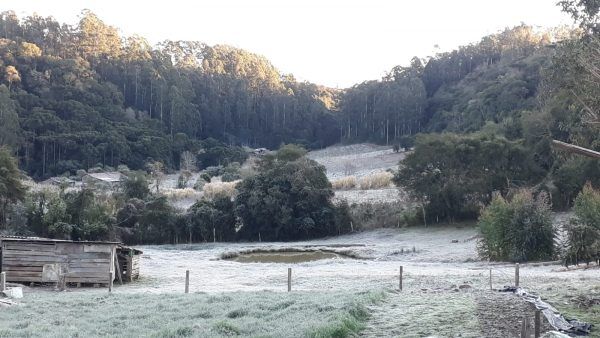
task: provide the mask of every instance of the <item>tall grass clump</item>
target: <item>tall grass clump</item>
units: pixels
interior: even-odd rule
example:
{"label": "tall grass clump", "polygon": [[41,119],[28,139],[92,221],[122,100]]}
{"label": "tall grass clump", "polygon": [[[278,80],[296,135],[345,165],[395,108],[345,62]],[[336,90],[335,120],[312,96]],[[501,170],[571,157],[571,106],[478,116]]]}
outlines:
{"label": "tall grass clump", "polygon": [[388,172],[379,172],[364,177],[360,179],[359,184],[359,188],[363,190],[378,189],[385,188],[390,186],[392,182],[393,174]]}
{"label": "tall grass clump", "polygon": [[224,196],[233,197],[236,192],[236,185],[241,181],[237,181],[229,182],[214,182],[205,184],[203,188],[204,197],[208,199],[212,199],[217,196]]}
{"label": "tall grass clump", "polygon": [[168,200],[173,201],[179,201],[191,198],[198,198],[199,196],[199,192],[192,188],[184,188],[182,189],[163,189],[162,193]]}
{"label": "tall grass clump", "polygon": [[481,257],[496,261],[528,261],[545,260],[553,258],[554,252],[554,242],[555,232],[553,226],[550,206],[547,194],[541,193],[536,197],[529,191],[524,190],[519,192],[509,201],[500,196],[493,199],[489,206],[485,208],[479,219],[478,224],[483,235],[479,242],[478,250]]}
{"label": "tall grass clump", "polygon": [[331,182],[333,190],[345,190],[352,189],[356,187],[356,183],[357,181],[355,176],[347,176],[333,181]]}
{"label": "tall grass clump", "polygon": [[595,189],[588,183],[578,195],[575,200],[574,207],[574,216],[566,226],[567,246],[564,259],[566,265],[570,264],[577,264],[581,262],[587,263],[600,260],[600,191]]}

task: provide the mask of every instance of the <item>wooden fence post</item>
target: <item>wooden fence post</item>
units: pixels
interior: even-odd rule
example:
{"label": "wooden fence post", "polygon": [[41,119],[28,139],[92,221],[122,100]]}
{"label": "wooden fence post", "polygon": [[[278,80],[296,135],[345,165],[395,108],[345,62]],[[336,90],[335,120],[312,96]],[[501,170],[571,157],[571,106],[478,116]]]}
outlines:
{"label": "wooden fence post", "polygon": [[399,269],[399,291],[402,291],[403,287],[403,266],[400,266]]}
{"label": "wooden fence post", "polygon": [[189,283],[190,271],[188,270],[186,270],[185,285],[185,292],[186,294],[189,293]]}
{"label": "wooden fence post", "polygon": [[539,338],[541,333],[541,312],[540,310],[536,310],[535,312],[534,327],[534,336],[535,338]]}
{"label": "wooden fence post", "polygon": [[529,338],[528,319],[527,317],[524,317],[522,321],[520,338]]}
{"label": "wooden fence post", "polygon": [[291,292],[292,273],[292,268],[288,268],[288,282],[287,284],[288,288],[288,292]]}
{"label": "wooden fence post", "polygon": [[2,292],[6,290],[6,272],[2,272],[1,274],[0,272],[0,292]]}
{"label": "wooden fence post", "polygon": [[520,275],[519,277],[520,264],[518,263],[516,263],[515,268],[515,286],[518,287],[519,287],[519,281]]}
{"label": "wooden fence post", "polygon": [[113,284],[113,272],[111,271],[109,271],[109,276],[108,287],[108,291],[109,293],[112,292]]}

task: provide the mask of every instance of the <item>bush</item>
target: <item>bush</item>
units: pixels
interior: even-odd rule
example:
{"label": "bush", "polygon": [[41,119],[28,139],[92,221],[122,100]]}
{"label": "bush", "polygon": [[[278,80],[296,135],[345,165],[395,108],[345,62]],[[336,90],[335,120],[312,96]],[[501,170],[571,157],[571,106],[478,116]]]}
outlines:
{"label": "bush", "polygon": [[129,174],[126,178],[124,184],[124,193],[128,199],[133,198],[141,199],[145,199],[150,193],[147,180],[145,174],[141,172],[135,172]]}
{"label": "bush", "polygon": [[476,219],[482,206],[490,202],[494,191],[507,192],[512,182],[523,184],[533,184],[538,182],[543,173],[529,155],[527,150],[520,142],[512,141],[499,137],[479,134],[466,135],[446,134],[430,134],[417,136],[414,150],[402,162],[400,167],[394,178],[394,183],[404,188],[412,198],[425,205],[427,217],[431,219],[445,218],[449,221],[460,219]]}
{"label": "bush", "polygon": [[198,191],[202,191],[204,187],[207,183],[202,177],[199,177],[196,181],[193,187],[194,190]]}
{"label": "bush", "polygon": [[239,193],[236,197],[236,212],[243,224],[238,234],[242,239],[255,240],[260,237],[264,240],[274,241],[307,239],[337,234],[335,218],[335,207],[332,202],[333,192],[325,174],[325,168],[314,161],[304,158],[288,162],[283,161],[267,162],[263,163],[257,175],[243,180],[239,186]]}
{"label": "bush", "polygon": [[356,187],[356,181],[357,181],[355,176],[347,176],[333,181],[331,182],[333,190],[344,190],[351,189],[355,187]]}
{"label": "bush", "polygon": [[182,170],[178,178],[177,187],[178,189],[182,189],[187,188],[188,183],[192,176],[192,174],[190,171],[186,170]]}
{"label": "bush", "polygon": [[565,257],[565,264],[577,264],[581,262],[589,263],[591,261],[596,261],[600,259],[600,191],[596,190],[588,183],[584,187],[575,200],[574,207],[575,216],[566,227],[567,239],[567,249]]}
{"label": "bush", "polygon": [[554,254],[554,241],[555,233],[552,222],[552,217],[547,195],[543,192],[534,198],[531,192],[524,190],[516,194],[510,202],[499,196],[493,199],[490,205],[485,208],[478,223],[483,236],[479,242],[478,250],[481,257],[497,261],[526,261],[551,259]]}
{"label": "bush", "polygon": [[361,178],[359,184],[360,189],[364,190],[385,188],[390,186],[392,182],[393,174],[386,172],[377,172],[379,173],[374,173],[368,176]]}
{"label": "bush", "polygon": [[200,174],[200,179],[204,180],[204,181],[209,183],[210,181],[211,183],[211,177],[209,173],[205,172],[204,172]]}
{"label": "bush", "polygon": [[212,199],[218,196],[222,195],[230,197],[234,197],[236,190],[236,185],[238,184],[238,180],[233,182],[218,182],[208,183],[204,185],[203,189],[204,197],[208,199]]}

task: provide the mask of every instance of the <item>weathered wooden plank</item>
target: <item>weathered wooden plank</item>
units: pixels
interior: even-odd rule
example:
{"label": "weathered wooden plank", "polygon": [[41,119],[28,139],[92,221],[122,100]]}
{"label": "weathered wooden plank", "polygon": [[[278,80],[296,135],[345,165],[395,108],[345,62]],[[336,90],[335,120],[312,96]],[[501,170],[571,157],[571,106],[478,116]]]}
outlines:
{"label": "weathered wooden plank", "polygon": [[56,243],[56,251],[65,254],[71,254],[82,253],[84,252],[83,247],[81,244],[77,243]]}
{"label": "weathered wooden plank", "polygon": [[69,262],[86,263],[95,263],[110,264],[110,260],[108,259],[70,259]]}
{"label": "weathered wooden plank", "polygon": [[18,256],[8,257],[4,256],[3,258],[3,262],[17,262],[15,263],[24,262],[65,262],[67,261],[67,257],[61,256],[55,256],[51,257],[43,256]]}
{"label": "weathered wooden plank", "polygon": [[43,270],[42,266],[5,266],[7,267],[3,267],[3,271],[36,271],[40,272]]}
{"label": "weathered wooden plank", "polygon": [[109,271],[109,267],[105,266],[97,266],[99,267],[91,268],[75,268],[69,267],[69,270],[67,270],[71,273],[88,273],[88,272],[92,273],[100,271],[101,272]]}
{"label": "weathered wooden plank", "polygon": [[71,259],[110,259],[110,253],[76,253],[72,254],[67,254],[67,256]]}
{"label": "weathered wooden plank", "polygon": [[7,281],[12,282],[42,282],[41,279],[41,274],[39,277],[25,276],[19,276],[9,277],[7,273]]}
{"label": "weathered wooden plank", "polygon": [[85,244],[83,248],[84,248],[84,252],[95,253],[106,253],[110,254],[111,253],[113,249],[113,245],[103,244]]}
{"label": "weathered wooden plank", "polygon": [[36,251],[55,251],[55,247],[56,248],[54,243],[44,244],[38,244],[22,243],[16,244],[18,243],[5,243],[3,246],[3,250],[13,250]]}
{"label": "weathered wooden plank", "polygon": [[84,282],[83,280],[89,280],[106,281],[108,271],[104,272],[106,273],[100,274],[90,275],[76,274],[72,274],[70,273],[66,276],[70,279],[76,280],[80,280]]}
{"label": "weathered wooden plank", "polygon": [[25,277],[42,277],[42,273],[37,271],[6,271],[6,275],[10,277],[24,276]]}
{"label": "weathered wooden plank", "polygon": [[48,251],[37,251],[17,250],[3,250],[3,255],[4,257],[17,256],[56,256],[56,254],[53,250],[52,252]]}
{"label": "weathered wooden plank", "polygon": [[69,267],[76,268],[94,268],[100,266],[105,266],[109,263],[102,263],[88,262],[84,262],[72,261],[70,262],[69,263]]}
{"label": "weathered wooden plank", "polygon": [[69,283],[105,283],[107,282],[107,278],[108,277],[104,276],[103,277],[93,278],[83,277],[85,278],[73,277],[66,277],[66,282]]}

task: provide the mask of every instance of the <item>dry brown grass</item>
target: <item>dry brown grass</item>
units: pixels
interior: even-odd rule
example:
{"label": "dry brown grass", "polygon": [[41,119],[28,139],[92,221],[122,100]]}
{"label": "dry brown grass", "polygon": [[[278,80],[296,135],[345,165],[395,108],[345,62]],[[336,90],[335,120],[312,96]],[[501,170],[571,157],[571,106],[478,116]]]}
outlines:
{"label": "dry brown grass", "polygon": [[201,193],[197,191],[192,188],[185,188],[183,189],[162,189],[160,192],[166,196],[168,200],[173,201],[179,201],[188,199],[193,198],[199,198]]}
{"label": "dry brown grass", "polygon": [[332,181],[331,183],[334,190],[346,190],[355,188],[356,186],[357,181],[355,176],[348,176]]}
{"label": "dry brown grass", "polygon": [[378,172],[361,178],[359,182],[359,188],[363,190],[379,189],[388,187],[391,185],[392,181],[393,174],[386,172]]}
{"label": "dry brown grass", "polygon": [[218,195],[223,195],[231,197],[235,196],[236,190],[236,185],[241,181],[239,180],[231,182],[213,182],[205,184],[203,188],[204,197],[211,199]]}

